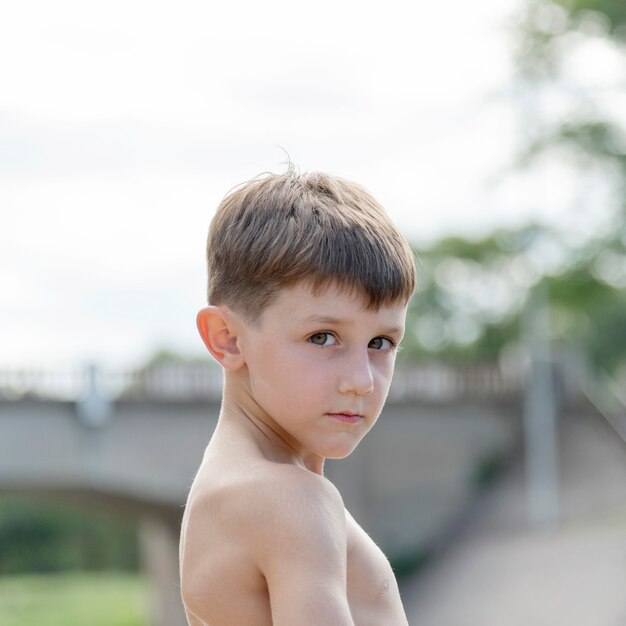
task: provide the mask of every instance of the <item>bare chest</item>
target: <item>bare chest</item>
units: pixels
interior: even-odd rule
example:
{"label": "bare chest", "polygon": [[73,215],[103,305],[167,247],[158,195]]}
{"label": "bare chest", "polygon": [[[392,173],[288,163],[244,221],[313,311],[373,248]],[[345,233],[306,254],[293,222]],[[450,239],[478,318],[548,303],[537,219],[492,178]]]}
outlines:
{"label": "bare chest", "polygon": [[396,579],[388,560],[382,551],[346,510],[347,538],[347,583],[348,601],[356,626],[377,626],[384,624],[391,626],[408,626],[401,600]]}

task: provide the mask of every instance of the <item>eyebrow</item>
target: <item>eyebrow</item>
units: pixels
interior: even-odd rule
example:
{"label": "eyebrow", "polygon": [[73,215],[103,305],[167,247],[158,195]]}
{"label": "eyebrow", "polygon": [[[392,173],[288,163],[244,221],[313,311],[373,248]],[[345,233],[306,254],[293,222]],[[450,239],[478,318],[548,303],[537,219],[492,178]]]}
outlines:
{"label": "eyebrow", "polygon": [[[305,323],[313,322],[323,324],[327,324],[339,326],[351,324],[351,320],[347,319],[337,318],[332,316],[313,314],[304,319]],[[383,329],[382,332],[386,334],[402,334],[404,329],[399,326],[394,326]]]}

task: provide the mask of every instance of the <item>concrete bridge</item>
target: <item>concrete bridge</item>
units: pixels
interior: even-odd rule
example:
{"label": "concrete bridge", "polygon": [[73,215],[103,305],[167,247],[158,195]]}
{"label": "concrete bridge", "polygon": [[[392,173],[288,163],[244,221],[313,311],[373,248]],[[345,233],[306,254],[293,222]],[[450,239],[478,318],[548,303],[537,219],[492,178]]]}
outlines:
{"label": "concrete bridge", "polygon": [[[218,417],[222,371],[210,364],[200,366],[164,365],[127,373],[105,373],[93,367],[75,372],[0,371],[0,491],[52,495],[134,514],[140,519],[144,562],[154,585],[154,626],[185,625],[178,593],[178,530],[187,492]],[[350,511],[396,563],[415,561],[468,506],[482,478],[520,442],[523,382],[522,368],[489,364],[464,368],[431,364],[398,371],[383,414],[372,432],[348,460],[327,462],[327,476],[338,486]]]}

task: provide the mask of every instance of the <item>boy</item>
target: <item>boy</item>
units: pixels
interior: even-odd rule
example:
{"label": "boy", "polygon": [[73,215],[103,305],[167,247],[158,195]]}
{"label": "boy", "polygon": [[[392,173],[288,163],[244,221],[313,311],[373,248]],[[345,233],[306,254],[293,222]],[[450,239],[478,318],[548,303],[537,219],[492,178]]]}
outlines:
{"label": "boy", "polygon": [[224,369],[224,389],[219,419],[189,494],[181,532],[181,592],[190,626],[408,626],[394,574],[385,556],[345,509],[339,492],[323,475],[324,460],[348,457],[378,418],[391,381],[397,347],[403,336],[406,306],[416,284],[412,250],[375,200],[358,185],[320,173],[298,175],[290,168],[288,172],[250,181],[229,194],[220,205],[210,227],[208,241],[208,306],[200,311],[196,323],[207,348]]}

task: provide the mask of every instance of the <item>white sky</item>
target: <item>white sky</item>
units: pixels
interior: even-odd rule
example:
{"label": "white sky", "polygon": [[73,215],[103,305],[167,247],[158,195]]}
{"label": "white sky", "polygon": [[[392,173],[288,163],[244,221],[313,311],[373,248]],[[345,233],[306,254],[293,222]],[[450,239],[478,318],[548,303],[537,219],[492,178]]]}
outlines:
{"label": "white sky", "polygon": [[304,4],[284,1],[178,2],[116,1],[104,3],[23,1],[5,5],[0,27],[0,366],[43,366],[52,368],[96,360],[110,367],[136,364],[161,345],[196,354],[203,350],[195,329],[195,312],[205,301],[204,241],[212,210],[230,187],[263,171],[282,169],[286,151],[302,170],[320,169],[354,179],[373,192],[410,239],[425,242],[446,233],[477,234],[500,224],[520,224],[534,215],[551,217],[545,206],[539,208],[514,185],[503,191],[487,182],[510,162],[517,135],[511,85],[509,19],[519,0],[437,3],[325,1]]}

